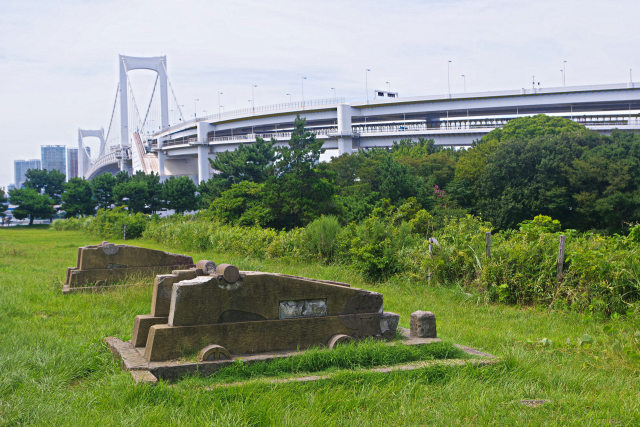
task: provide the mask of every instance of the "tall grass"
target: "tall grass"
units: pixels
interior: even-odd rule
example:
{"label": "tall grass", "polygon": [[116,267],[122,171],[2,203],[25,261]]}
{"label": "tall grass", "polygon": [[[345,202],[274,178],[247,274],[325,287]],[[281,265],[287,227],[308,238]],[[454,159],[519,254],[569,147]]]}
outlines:
{"label": "tall grass", "polygon": [[391,210],[388,216],[372,216],[360,222],[341,227],[335,217],[321,217],[304,228],[282,231],[267,228],[234,226],[201,216],[173,216],[165,219],[130,216],[121,211],[101,212],[92,220],[67,220],[53,222],[56,230],[83,228],[100,237],[117,237],[126,223],[128,238],[141,234],[146,238],[185,250],[206,250],[240,254],[258,259],[287,259],[291,261],[316,261],[345,265],[358,272],[371,282],[379,282],[396,275],[443,285],[460,284],[470,292],[483,292],[488,299],[511,304],[533,304],[607,314],[637,314],[640,310],[640,263],[636,262],[640,249],[633,228],[631,236],[605,236],[589,233],[580,234],[572,230],[564,231],[568,236],[564,276],[556,278],[556,263],[560,223],[542,215],[523,223],[519,229],[494,234],[492,238],[492,257],[485,257],[485,233],[491,230],[492,225],[472,216],[444,218],[442,225],[427,236],[418,234],[424,229],[416,226],[418,217],[408,219]]}
{"label": "tall grass", "polygon": [[[635,425],[640,424],[640,382],[636,379],[640,368],[640,324],[636,317],[605,318],[566,311],[552,311],[490,303],[477,294],[469,295],[454,286],[431,286],[397,275],[387,281],[372,285],[343,265],[295,262],[278,258],[252,258],[238,252],[222,253],[207,250],[185,250],[189,256],[232,262],[243,268],[343,281],[384,294],[385,310],[401,314],[401,325],[407,327],[410,313],[419,309],[434,311],[438,320],[438,333],[443,339],[472,346],[501,357],[503,361],[495,366],[455,368],[444,366],[389,373],[362,373],[343,368],[325,381],[280,384],[264,382],[250,382],[227,388],[212,388],[215,378],[190,378],[173,384],[135,385],[102,341],[107,336],[130,339],[135,315],[150,312],[151,286],[134,287],[93,294],[61,295],[65,266],[74,265],[78,246],[97,243],[101,239],[82,232],[11,227],[0,231],[0,425],[44,424],[49,425],[364,425],[542,425],[546,424],[577,425],[604,424]],[[143,239],[135,245],[174,251],[180,247]],[[521,399],[544,399],[551,402],[534,409],[521,405]]]}

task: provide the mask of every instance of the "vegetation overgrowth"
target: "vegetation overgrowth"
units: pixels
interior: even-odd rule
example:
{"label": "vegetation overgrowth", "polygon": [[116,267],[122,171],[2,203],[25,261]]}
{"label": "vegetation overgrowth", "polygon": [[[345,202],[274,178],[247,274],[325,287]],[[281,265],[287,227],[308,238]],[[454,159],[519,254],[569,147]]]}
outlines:
{"label": "vegetation overgrowth", "polygon": [[[126,228],[128,238],[143,236],[187,249],[233,252],[263,258],[285,258],[348,265],[372,282],[398,275],[441,284],[460,283],[466,290],[480,290],[488,300],[523,305],[533,304],[611,315],[639,313],[640,273],[637,263],[640,214],[640,135],[617,131],[605,137],[569,120],[540,115],[513,120],[483,137],[471,149],[459,151],[437,147],[431,140],[400,140],[389,150],[361,151],[319,163],[322,145],[305,127],[304,119],[297,118],[289,145],[281,147],[262,139],[210,160],[216,176],[196,187],[187,177],[173,178],[161,183],[158,176],[141,174],[96,177],[91,183],[96,204],[102,206],[95,218],[54,222],[57,229],[82,229],[104,238],[119,238]],[[68,214],[85,213],[82,203],[70,201],[70,194],[89,196],[87,182],[70,180],[61,198],[59,176],[31,172],[24,192],[40,190],[43,197],[60,198]],[[164,219],[146,215],[168,206],[180,213],[200,205],[197,215]],[[567,235],[566,259],[562,274],[556,274],[559,233]],[[485,257],[485,232],[493,232],[492,257]]]}
{"label": "vegetation overgrowth", "polygon": [[[428,282],[445,286],[459,285],[468,291],[481,292],[486,300],[521,305],[537,304],[545,307],[611,315],[638,315],[640,311],[640,244],[637,237],[640,226],[635,226],[628,236],[579,233],[574,230],[560,230],[560,223],[543,215],[522,223],[518,229],[495,233],[492,237],[490,258],[486,256],[486,233],[492,229],[491,224],[471,216],[446,218],[441,227],[433,226],[428,238],[420,232],[431,219],[423,212],[404,205],[397,208],[388,208],[360,222],[341,226],[335,217],[323,216],[303,228],[296,228],[288,231],[226,224],[205,214],[151,219],[141,214],[129,215],[122,210],[100,211],[96,217],[55,221],[52,226],[58,230],[81,229],[103,238],[122,238],[123,225],[127,223],[127,236],[139,236],[186,250],[208,250],[246,255],[260,259],[281,259],[342,265],[361,273],[369,282],[379,282],[397,274],[417,282]],[[567,235],[563,275],[557,276],[558,248],[561,234]]]}
{"label": "vegetation overgrowth", "polygon": [[[149,312],[152,291],[148,283],[106,292],[62,295],[61,289],[66,267],[75,264],[78,246],[99,243],[101,239],[81,231],[52,231],[37,227],[0,228],[0,418],[0,424],[107,425],[201,425],[410,425],[479,424],[536,425],[552,423],[565,425],[608,424],[637,425],[640,421],[640,382],[636,381],[640,365],[640,324],[636,317],[603,318],[597,315],[488,303],[480,293],[463,291],[459,285],[433,286],[397,275],[374,285],[364,281],[358,273],[339,264],[309,263],[287,259],[262,259],[247,255],[201,250],[184,251],[195,258],[234,263],[243,269],[274,272],[346,282],[384,294],[385,310],[401,314],[401,325],[408,328],[409,314],[419,308],[436,312],[440,338],[475,347],[501,357],[500,363],[482,368],[468,367],[432,366],[420,370],[385,373],[362,372],[334,367],[328,380],[299,383],[271,383],[263,375],[291,375],[280,372],[264,372],[254,380],[223,388],[215,378],[190,377],[174,384],[134,385],[129,373],[123,371],[102,340],[107,336],[130,339],[135,315]],[[135,245],[174,251],[181,249],[171,243],[137,239]],[[247,378],[246,372],[228,372],[227,381]],[[535,408],[522,404],[520,400],[541,400],[545,403]]]}

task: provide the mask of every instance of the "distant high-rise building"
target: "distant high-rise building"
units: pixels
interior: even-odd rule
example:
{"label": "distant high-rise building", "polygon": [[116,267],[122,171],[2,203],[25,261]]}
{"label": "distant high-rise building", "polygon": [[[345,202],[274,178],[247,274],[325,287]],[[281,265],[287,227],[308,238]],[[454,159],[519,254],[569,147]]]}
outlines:
{"label": "distant high-rise building", "polygon": [[21,188],[26,180],[26,172],[30,169],[40,169],[41,165],[41,161],[38,159],[31,160],[14,160],[14,183],[16,188]]}
{"label": "distant high-rise building", "polygon": [[62,173],[66,175],[66,147],[62,145],[42,145],[41,148],[41,163],[42,169],[51,170],[57,170]]}
{"label": "distant high-rise building", "polygon": [[67,170],[66,175],[67,181],[72,178],[78,177],[78,148],[67,148]]}

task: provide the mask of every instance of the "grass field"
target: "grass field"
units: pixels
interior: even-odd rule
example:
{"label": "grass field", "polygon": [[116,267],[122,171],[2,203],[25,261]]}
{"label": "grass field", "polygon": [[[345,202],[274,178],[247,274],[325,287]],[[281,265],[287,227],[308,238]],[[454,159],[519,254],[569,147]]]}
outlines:
{"label": "grass field", "polygon": [[[188,253],[196,259],[206,258],[238,265],[241,269],[271,271],[346,282],[385,294],[385,310],[401,314],[401,326],[408,327],[409,314],[418,309],[433,311],[437,315],[439,336],[448,341],[469,345],[501,357],[502,362],[486,367],[458,367],[434,366],[407,372],[379,373],[334,369],[335,375],[324,381],[280,384],[260,381],[216,389],[214,379],[191,378],[172,384],[134,385],[129,374],[122,370],[102,341],[107,335],[129,340],[135,315],[149,312],[151,287],[138,286],[97,294],[60,294],[66,267],[74,265],[78,246],[97,243],[101,240],[79,232],[57,232],[42,228],[0,229],[0,424],[103,425],[383,425],[516,424],[601,424],[640,425],[640,320],[620,318],[606,320],[585,315],[484,303],[482,296],[466,294],[457,287],[437,288],[398,279],[377,285],[366,284],[358,275],[342,267],[257,260],[212,253]],[[550,402],[532,408],[519,403],[525,399],[543,399]],[[160,248],[156,243],[135,240],[136,245]]]}

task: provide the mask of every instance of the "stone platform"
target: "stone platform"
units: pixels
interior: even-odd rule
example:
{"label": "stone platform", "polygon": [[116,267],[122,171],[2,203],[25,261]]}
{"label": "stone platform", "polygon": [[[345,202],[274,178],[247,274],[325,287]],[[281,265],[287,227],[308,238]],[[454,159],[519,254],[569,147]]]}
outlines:
{"label": "stone platform", "polygon": [[[125,341],[112,337],[106,337],[105,341],[116,358],[121,359],[123,368],[130,372],[136,382],[155,382],[159,379],[174,381],[186,376],[198,373],[205,376],[214,374],[220,369],[230,365],[239,359],[244,363],[250,364],[295,356],[303,353],[303,351],[277,351],[253,354],[238,354],[227,360],[220,360],[195,362],[175,360],[152,362],[147,361],[144,356],[145,347],[134,347],[131,341]],[[442,341],[438,338],[422,338],[411,336],[410,331],[404,328],[398,328],[404,338],[403,340],[386,342],[390,346],[399,343],[407,345],[426,345]],[[478,352],[467,347],[460,346],[465,352],[479,356],[490,357],[494,356],[484,353]]]}

